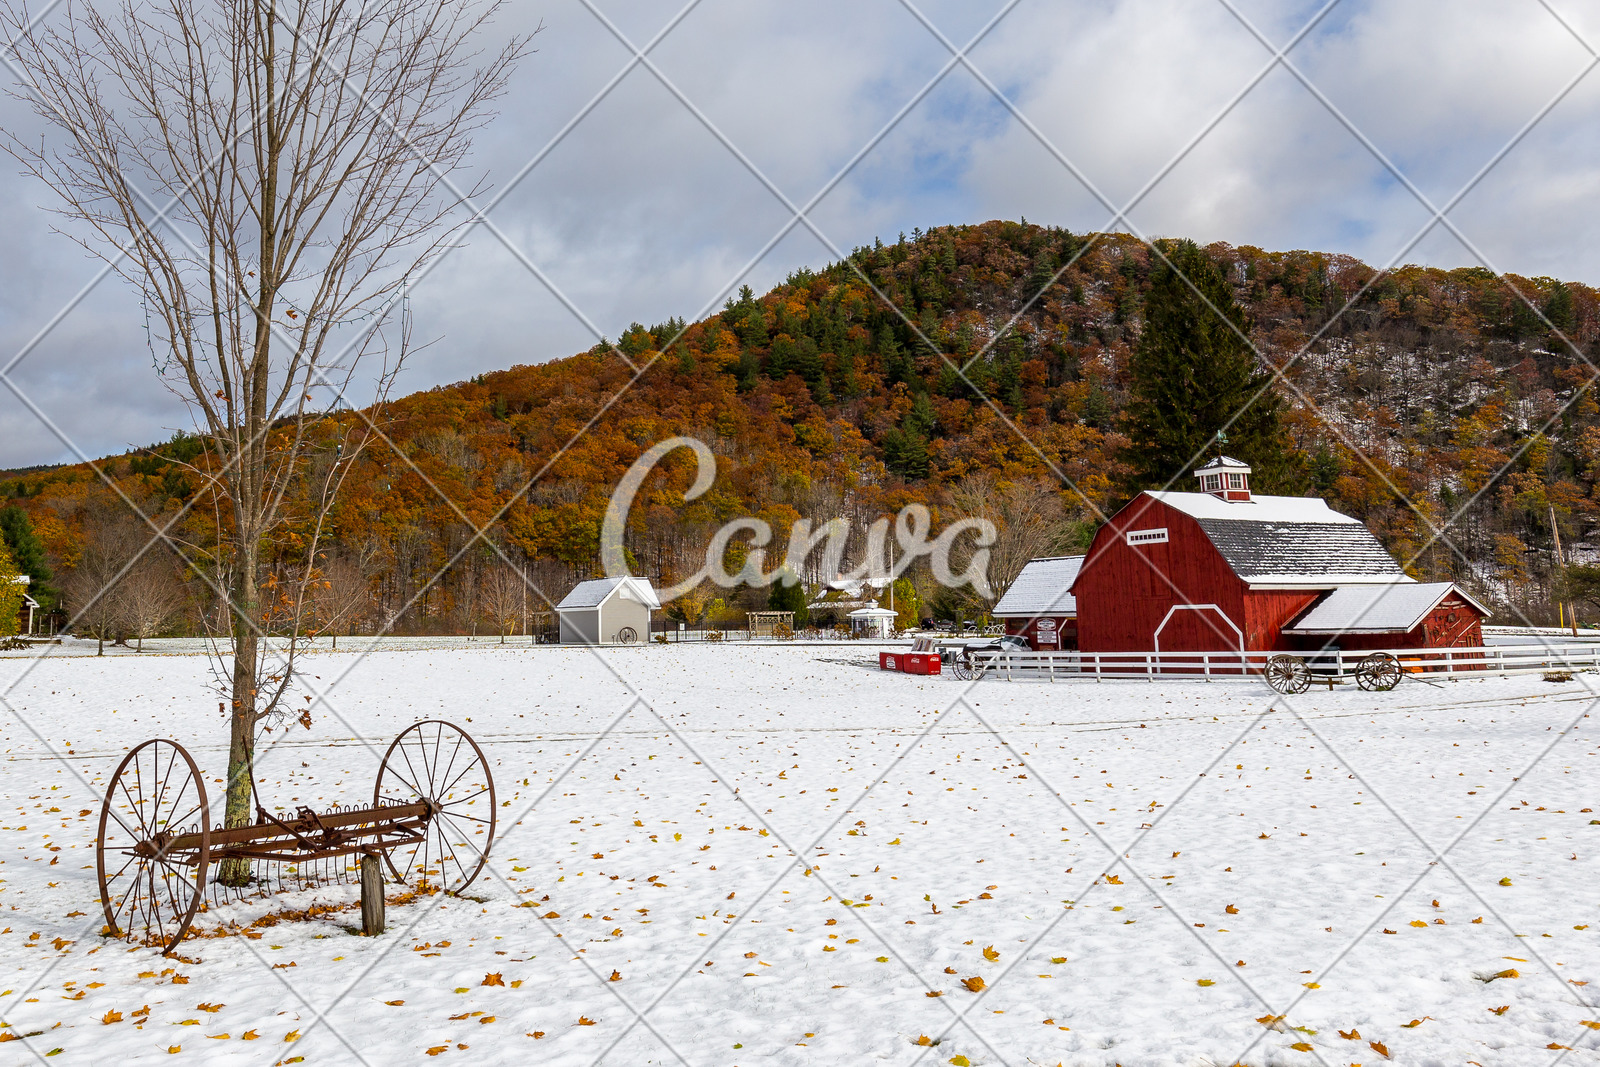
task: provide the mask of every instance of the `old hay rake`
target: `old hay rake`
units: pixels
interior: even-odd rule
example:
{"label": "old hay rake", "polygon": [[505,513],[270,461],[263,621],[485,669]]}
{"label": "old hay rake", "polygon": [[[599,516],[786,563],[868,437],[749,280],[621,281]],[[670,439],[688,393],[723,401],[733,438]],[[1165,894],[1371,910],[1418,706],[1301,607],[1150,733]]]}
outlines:
{"label": "old hay rake", "polygon": [[[213,826],[203,778],[186,749],[171,740],[154,739],[137,746],[122,760],[109,782],[100,815],[97,857],[100,892],[108,933],[172,953],[188,933],[208,894],[217,905],[286,886],[306,887],[360,872],[364,931],[376,934],[383,926],[381,856],[395,880],[459,894],[481,873],[493,840],[496,818],[495,789],[487,760],[473,739],[453,724],[433,719],[413,725],[393,740],[380,765],[371,806],[335,808],[318,813],[303,805],[291,816],[270,812],[257,799],[254,824],[231,828]],[[247,860],[252,874],[246,885],[234,888],[207,876],[225,860]]]}

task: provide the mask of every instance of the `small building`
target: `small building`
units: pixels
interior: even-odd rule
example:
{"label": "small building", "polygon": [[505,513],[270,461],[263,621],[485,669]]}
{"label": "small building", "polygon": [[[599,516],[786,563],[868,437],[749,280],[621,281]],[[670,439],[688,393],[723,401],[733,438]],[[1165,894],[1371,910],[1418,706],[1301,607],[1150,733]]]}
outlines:
{"label": "small building", "polygon": [[847,615],[853,632],[861,637],[876,638],[888,638],[892,633],[897,614],[894,610],[875,606],[858,608]]}
{"label": "small building", "polygon": [[630,644],[648,640],[651,630],[651,611],[661,607],[653,586],[647,579],[625,576],[584,581],[576,585],[555,608],[559,619],[560,641],[564,644]]}
{"label": "small building", "polygon": [[756,611],[747,613],[747,627],[751,637],[773,637],[778,626],[784,627],[792,634],[794,627],[794,611]]}
{"label": "small building", "polygon": [[1073,585],[1080,650],[1095,652],[1196,652],[1473,646],[1482,644],[1481,623],[1489,612],[1452,583],[1418,583],[1405,573],[1361,521],[1334,511],[1321,499],[1252,495],[1249,465],[1221,456],[1196,470],[1203,493],[1144,491],[1122,508],[1097,532]]}
{"label": "small building", "polygon": [[990,613],[993,618],[1003,621],[1008,634],[1025,637],[1033,649],[1041,651],[1074,650],[1078,648],[1077,602],[1071,591],[1085,556],[1061,556],[1036,558],[1026,563]]}
{"label": "small building", "polygon": [[26,575],[17,575],[12,580],[14,584],[20,584],[25,588],[19,608],[16,633],[20,635],[30,635],[34,633],[35,617],[40,606],[38,601],[26,591],[31,587],[31,577]]}

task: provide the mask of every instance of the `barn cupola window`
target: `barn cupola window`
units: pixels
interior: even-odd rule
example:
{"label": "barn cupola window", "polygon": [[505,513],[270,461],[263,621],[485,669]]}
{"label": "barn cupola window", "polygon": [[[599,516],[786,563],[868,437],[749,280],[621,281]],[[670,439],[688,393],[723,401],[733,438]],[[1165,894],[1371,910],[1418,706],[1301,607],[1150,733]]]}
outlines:
{"label": "barn cupola window", "polygon": [[1200,491],[1231,502],[1249,502],[1251,497],[1249,480],[1252,468],[1240,461],[1227,456],[1219,456],[1200,467],[1194,472],[1200,483]]}

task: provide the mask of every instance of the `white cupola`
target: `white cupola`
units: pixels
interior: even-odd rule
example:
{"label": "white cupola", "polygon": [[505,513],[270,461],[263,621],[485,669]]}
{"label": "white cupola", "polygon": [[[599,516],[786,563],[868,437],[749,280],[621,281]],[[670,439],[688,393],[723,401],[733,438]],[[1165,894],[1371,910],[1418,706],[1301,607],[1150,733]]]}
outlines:
{"label": "white cupola", "polygon": [[1195,470],[1194,474],[1200,481],[1200,491],[1231,502],[1249,502],[1251,498],[1249,482],[1251,467],[1236,459],[1226,456],[1218,456]]}

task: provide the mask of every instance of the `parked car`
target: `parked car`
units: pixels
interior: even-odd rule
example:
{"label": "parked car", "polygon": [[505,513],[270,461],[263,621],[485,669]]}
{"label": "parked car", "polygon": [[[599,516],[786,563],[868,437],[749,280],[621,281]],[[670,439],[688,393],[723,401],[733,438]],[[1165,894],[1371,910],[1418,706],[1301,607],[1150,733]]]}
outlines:
{"label": "parked car", "polygon": [[1031,651],[1031,645],[1026,637],[1015,635],[1001,634],[979,640],[967,641],[962,648],[962,652],[969,656],[976,653],[1023,651]]}

